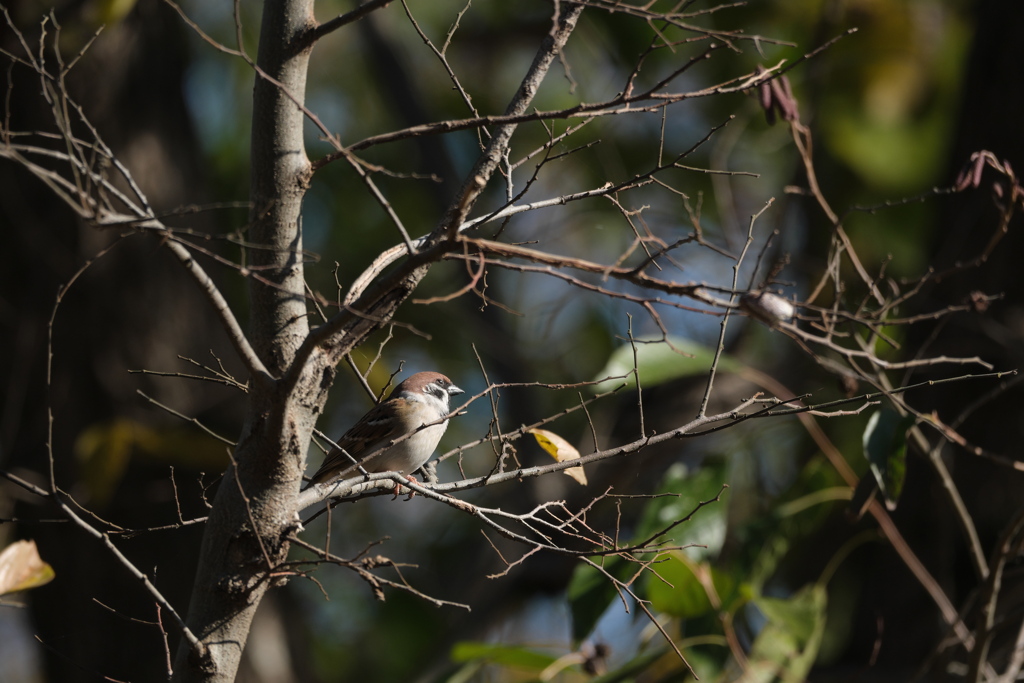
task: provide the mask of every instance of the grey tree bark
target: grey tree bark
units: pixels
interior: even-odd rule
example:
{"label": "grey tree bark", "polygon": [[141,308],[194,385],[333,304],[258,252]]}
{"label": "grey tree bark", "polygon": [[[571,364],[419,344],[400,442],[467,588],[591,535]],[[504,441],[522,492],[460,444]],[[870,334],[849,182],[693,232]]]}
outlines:
{"label": "grey tree bark", "polygon": [[309,330],[305,309],[300,209],[311,171],[303,141],[303,100],[311,46],[295,49],[302,37],[315,25],[312,0],[267,0],[264,7],[257,63],[264,75],[256,78],[253,107],[250,238],[261,247],[251,250],[251,265],[259,277],[250,279],[251,317],[249,339],[269,375],[251,377],[247,418],[231,466],[223,477],[206,527],[187,620],[202,645],[198,648],[183,639],[176,656],[174,679],[180,681],[233,681],[255,609],[271,583],[270,571],[288,555],[287,533],[295,528],[294,498],[299,486],[311,433],[333,375],[310,385],[301,380],[288,388],[277,380],[292,364],[295,354]]}

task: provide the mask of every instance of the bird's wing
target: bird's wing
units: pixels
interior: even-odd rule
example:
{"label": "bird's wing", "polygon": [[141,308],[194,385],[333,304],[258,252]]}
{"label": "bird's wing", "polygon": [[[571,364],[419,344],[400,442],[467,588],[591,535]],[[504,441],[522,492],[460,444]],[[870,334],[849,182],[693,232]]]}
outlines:
{"label": "bird's wing", "polygon": [[337,442],[338,447],[331,450],[327,455],[323,463],[311,479],[311,484],[319,483],[354,472],[358,463],[362,463],[365,457],[371,455],[391,440],[400,436],[397,421],[390,419],[386,401],[375,407],[341,437]]}

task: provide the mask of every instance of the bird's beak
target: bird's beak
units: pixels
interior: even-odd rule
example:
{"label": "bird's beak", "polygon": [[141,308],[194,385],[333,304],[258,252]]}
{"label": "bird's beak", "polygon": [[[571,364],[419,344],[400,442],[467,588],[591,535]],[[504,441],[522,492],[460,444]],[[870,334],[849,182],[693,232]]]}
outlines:
{"label": "bird's beak", "polygon": [[452,396],[462,394],[466,392],[464,390],[452,384],[447,390],[449,395]]}

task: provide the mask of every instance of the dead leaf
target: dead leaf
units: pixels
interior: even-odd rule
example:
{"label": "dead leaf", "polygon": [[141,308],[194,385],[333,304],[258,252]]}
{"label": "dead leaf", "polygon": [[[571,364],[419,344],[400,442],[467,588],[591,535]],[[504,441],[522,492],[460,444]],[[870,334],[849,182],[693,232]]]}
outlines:
{"label": "dead leaf", "polygon": [[[580,452],[560,436],[547,430],[539,429],[531,429],[527,432],[534,435],[539,445],[557,461],[562,462],[580,458]],[[582,485],[586,485],[587,481],[585,473],[582,467],[573,467],[562,471]]]}
{"label": "dead leaf", "polygon": [[43,585],[54,579],[55,573],[51,566],[41,560],[34,541],[22,540],[11,544],[0,553],[0,595],[28,589]]}

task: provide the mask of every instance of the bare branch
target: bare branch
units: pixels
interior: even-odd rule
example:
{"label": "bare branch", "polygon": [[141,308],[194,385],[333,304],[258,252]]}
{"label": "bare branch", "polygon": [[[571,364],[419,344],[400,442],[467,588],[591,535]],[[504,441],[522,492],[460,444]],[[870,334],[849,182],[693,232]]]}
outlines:
{"label": "bare branch", "polygon": [[315,43],[328,34],[360,19],[379,9],[384,8],[394,0],[366,0],[355,8],[328,21],[311,28],[300,40],[297,45],[297,49],[305,49]]}

